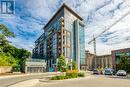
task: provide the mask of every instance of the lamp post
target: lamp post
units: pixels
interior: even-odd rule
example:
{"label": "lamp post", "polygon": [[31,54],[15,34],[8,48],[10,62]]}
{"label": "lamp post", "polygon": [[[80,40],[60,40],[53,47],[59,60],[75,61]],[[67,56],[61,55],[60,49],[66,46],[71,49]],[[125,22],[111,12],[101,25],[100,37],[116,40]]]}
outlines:
{"label": "lamp post", "polygon": [[72,60],[73,62],[72,58],[70,59],[71,65],[71,71],[72,69]]}
{"label": "lamp post", "polygon": [[56,73],[58,70],[58,57],[56,60]]}

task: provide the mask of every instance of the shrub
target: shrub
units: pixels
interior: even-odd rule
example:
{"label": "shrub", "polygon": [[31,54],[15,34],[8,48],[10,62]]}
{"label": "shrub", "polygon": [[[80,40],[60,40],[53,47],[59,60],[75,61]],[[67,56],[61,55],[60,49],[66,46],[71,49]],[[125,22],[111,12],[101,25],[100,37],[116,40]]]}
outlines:
{"label": "shrub", "polygon": [[72,77],[68,76],[65,76],[65,79],[70,79]]}
{"label": "shrub", "polygon": [[70,70],[77,70],[77,66],[75,61],[70,62],[70,60],[67,65],[67,69]]}
{"label": "shrub", "polygon": [[70,70],[66,72],[66,78],[77,78],[78,76],[78,70]]}
{"label": "shrub", "polygon": [[66,77],[64,76],[55,76],[50,79],[52,80],[62,80]]}
{"label": "shrub", "polygon": [[68,70],[65,72],[70,73],[78,73],[78,70]]}
{"label": "shrub", "polygon": [[85,73],[82,72],[78,73],[78,70],[69,70],[67,71],[65,76],[55,76],[50,79],[53,80],[59,80],[68,79],[80,77],[85,77]]}
{"label": "shrub", "polygon": [[16,65],[12,67],[12,71],[15,72],[20,72],[20,66],[18,65]]}
{"label": "shrub", "polygon": [[79,74],[78,72],[78,77],[85,77],[85,73],[81,72]]}

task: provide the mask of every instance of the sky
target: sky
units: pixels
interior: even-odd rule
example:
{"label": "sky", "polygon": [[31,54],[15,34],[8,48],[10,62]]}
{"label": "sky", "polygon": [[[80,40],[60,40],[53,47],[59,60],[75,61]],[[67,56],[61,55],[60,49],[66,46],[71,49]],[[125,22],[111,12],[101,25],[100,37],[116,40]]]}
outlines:
{"label": "sky", "polygon": [[[96,36],[98,35],[104,30],[117,20],[124,14],[130,11],[130,0],[15,0],[15,14],[11,15],[4,15],[4,16],[0,14],[0,22],[1,24],[5,24],[9,29],[15,33],[16,37],[14,38],[8,38],[11,42],[11,44],[19,48],[23,48],[28,50],[30,51],[34,48],[35,44],[34,43],[37,38],[44,32],[43,29],[44,26],[48,21],[55,13],[62,4],[65,3],[83,18],[86,26],[85,27],[85,46],[86,50],[89,50],[92,54],[93,52],[93,43],[89,44],[87,43],[92,39],[93,35]],[[110,54],[112,49],[113,50],[125,48],[129,48],[130,46],[130,19],[130,15],[128,15],[122,20],[121,21],[99,37],[96,41],[97,45],[97,54],[99,55]]]}

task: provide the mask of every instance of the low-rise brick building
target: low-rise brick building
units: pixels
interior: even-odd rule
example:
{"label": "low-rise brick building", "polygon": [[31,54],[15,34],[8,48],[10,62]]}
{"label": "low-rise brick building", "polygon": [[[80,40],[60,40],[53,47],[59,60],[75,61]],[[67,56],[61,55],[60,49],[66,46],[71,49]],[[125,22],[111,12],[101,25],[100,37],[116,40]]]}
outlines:
{"label": "low-rise brick building", "polygon": [[88,51],[86,51],[86,57],[85,62],[88,70],[93,70],[94,66],[94,57],[96,56]]}
{"label": "low-rise brick building", "polygon": [[88,70],[92,70],[96,68],[102,69],[107,68],[112,68],[113,64],[112,66],[112,59],[111,54],[107,55],[104,55],[96,56],[88,51],[86,51],[86,61],[85,59],[87,67]]}
{"label": "low-rise brick building", "polygon": [[103,69],[106,68],[112,68],[112,59],[111,54],[106,55],[96,56],[96,67],[100,69],[103,68]]}
{"label": "low-rise brick building", "polygon": [[112,55],[113,67],[116,71],[117,66],[120,62],[120,59],[122,55],[127,55],[130,61],[130,48],[126,48],[124,49],[120,49],[111,51]]}

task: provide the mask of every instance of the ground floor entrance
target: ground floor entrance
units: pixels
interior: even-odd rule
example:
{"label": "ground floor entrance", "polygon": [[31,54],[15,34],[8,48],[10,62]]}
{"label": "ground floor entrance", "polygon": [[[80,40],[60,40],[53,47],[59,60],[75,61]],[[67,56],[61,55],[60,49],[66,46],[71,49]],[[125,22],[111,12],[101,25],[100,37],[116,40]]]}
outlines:
{"label": "ground floor entrance", "polygon": [[46,71],[44,67],[27,67],[27,72],[30,73],[41,73]]}

